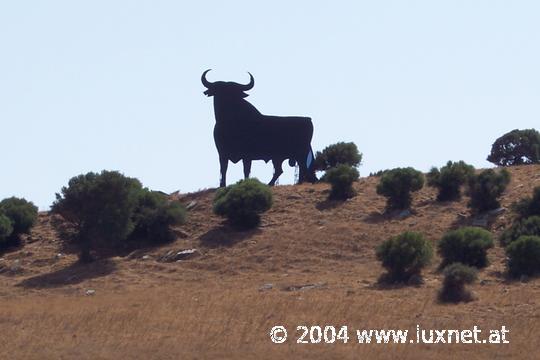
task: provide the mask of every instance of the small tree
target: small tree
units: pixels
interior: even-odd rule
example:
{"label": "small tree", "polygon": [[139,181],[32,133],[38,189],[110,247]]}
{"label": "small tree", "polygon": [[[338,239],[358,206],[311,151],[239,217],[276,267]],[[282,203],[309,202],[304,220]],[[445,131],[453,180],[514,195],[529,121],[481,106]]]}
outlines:
{"label": "small tree", "polygon": [[214,199],[213,211],[218,215],[227,217],[232,225],[239,228],[252,228],[257,226],[260,222],[260,214],[270,209],[272,205],[272,193],[269,187],[263,184],[254,178],[242,180],[235,184],[218,190]]}
{"label": "small tree", "polygon": [[491,152],[487,158],[487,160],[499,166],[508,166],[526,164],[540,163],[540,133],[534,129],[529,129],[521,130],[515,129],[505,134],[496,140],[492,146]]}
{"label": "small tree", "polygon": [[443,260],[443,266],[456,262],[480,268],[487,266],[488,262],[487,257],[487,250],[493,247],[493,241],[491,233],[484,229],[476,227],[463,227],[456,230],[450,231],[443,236],[438,245],[438,250]]}
{"label": "small tree", "polygon": [[352,186],[354,181],[358,180],[359,176],[358,171],[354,168],[345,164],[341,164],[337,166],[328,170],[325,176],[326,181],[330,183],[332,187],[331,192],[329,196],[331,199],[344,200],[352,197],[356,194]]}
{"label": "small tree", "polygon": [[26,234],[28,233],[37,220],[38,212],[38,208],[33,203],[21,198],[12,197],[4,199],[0,203],[0,213],[3,214],[11,220],[13,228],[13,235]]}
{"label": "small tree", "polygon": [[135,227],[133,235],[141,237],[146,240],[153,243],[159,243],[172,241],[175,237],[173,232],[171,231],[170,226],[184,224],[186,217],[186,210],[179,202],[169,201],[166,196],[158,192],[150,191],[145,188],[140,195],[138,204],[133,217]]}
{"label": "small tree", "polygon": [[384,172],[377,187],[377,194],[387,197],[387,209],[405,209],[409,208],[412,202],[412,198],[411,193],[420,190],[424,184],[424,178],[422,173],[410,167],[406,168],[397,168],[390,170]]}
{"label": "small tree", "polygon": [[532,216],[525,219],[519,220],[513,224],[510,228],[505,230],[500,237],[500,242],[502,246],[507,246],[516,240],[520,237],[524,235],[535,236],[540,236],[540,216]]}
{"label": "small tree", "polygon": [[497,172],[492,169],[487,169],[469,179],[469,192],[470,198],[469,207],[478,212],[481,212],[499,208],[500,204],[498,198],[502,195],[510,181],[510,174],[505,168],[501,171]]}
{"label": "small tree", "polygon": [[540,216],[540,186],[534,188],[532,197],[528,198],[525,198],[514,204],[514,209],[518,214],[521,219],[533,216]]}
{"label": "small tree", "polygon": [[56,199],[52,207],[52,212],[59,214],[76,228],[76,236],[74,240],[80,249],[80,261],[91,261],[90,251],[93,247],[102,244],[109,246],[115,246],[126,240],[135,228],[133,217],[134,212],[139,202],[139,197],[142,190],[142,185],[137,179],[127,177],[115,171],[103,171],[99,174],[91,172],[85,175],[80,175],[71,179],[67,187],[63,187],[60,194],[56,194]]}
{"label": "small tree", "polygon": [[388,271],[388,279],[392,281],[401,282],[409,280],[414,275],[419,275],[422,268],[426,266],[431,260],[433,252],[431,244],[424,238],[422,234],[413,232],[405,232],[381,243],[376,249],[376,254],[377,258]]}
{"label": "small tree", "polygon": [[316,152],[314,167],[316,171],[325,171],[338,165],[341,164],[349,165],[351,167],[358,167],[361,163],[362,155],[358,150],[357,146],[352,142],[347,143],[343,142],[339,142],[328,146],[321,152]]}
{"label": "small tree", "polygon": [[0,249],[1,249],[8,244],[8,241],[13,231],[13,227],[12,222],[8,217],[3,214],[0,214]]}
{"label": "small tree", "polygon": [[443,286],[439,294],[439,299],[443,302],[451,302],[472,301],[472,294],[465,287],[464,285],[473,283],[477,278],[477,269],[460,263],[454,263],[444,268],[444,277]]}
{"label": "small tree", "polygon": [[506,248],[506,252],[508,259],[508,268],[510,275],[514,276],[527,275],[533,275],[540,274],[540,237],[536,236],[522,236],[515,241],[509,244]]}
{"label": "small tree", "polygon": [[433,167],[427,175],[427,180],[428,186],[434,187],[438,189],[437,201],[449,201],[458,200],[461,196],[460,189],[462,185],[467,183],[470,177],[474,175],[474,167],[462,161],[456,162],[448,161],[446,166],[439,168]]}

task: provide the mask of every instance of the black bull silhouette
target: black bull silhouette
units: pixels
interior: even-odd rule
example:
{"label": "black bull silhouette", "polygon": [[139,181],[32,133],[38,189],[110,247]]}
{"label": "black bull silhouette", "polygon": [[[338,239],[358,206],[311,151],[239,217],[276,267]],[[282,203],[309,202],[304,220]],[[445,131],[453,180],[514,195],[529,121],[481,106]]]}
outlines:
{"label": "black bull silhouette", "polygon": [[282,164],[285,159],[289,159],[289,166],[299,165],[299,182],[316,180],[313,164],[313,153],[310,145],[313,133],[313,125],[310,117],[284,117],[263,115],[251,104],[244,99],[248,94],[244,93],[254,87],[254,77],[250,74],[250,82],[246,85],[224,81],[210,82],[206,79],[206,74],[211,70],[206,70],[201,77],[202,84],[207,88],[205,95],[214,97],[214,108],[216,123],[214,129],[214,139],[219,155],[221,177],[220,182],[221,187],[226,186],[226,175],[229,159],[234,163],[243,160],[244,177],[248,179],[251,169],[251,161],[256,160],[272,161],[274,168],[274,173],[269,185],[274,185],[279,176],[283,173]]}

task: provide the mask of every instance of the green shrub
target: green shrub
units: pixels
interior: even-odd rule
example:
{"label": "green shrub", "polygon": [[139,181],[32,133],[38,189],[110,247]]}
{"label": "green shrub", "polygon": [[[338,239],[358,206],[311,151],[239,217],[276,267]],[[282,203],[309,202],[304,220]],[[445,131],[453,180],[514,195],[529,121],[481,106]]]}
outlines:
{"label": "green shrub", "polygon": [[6,216],[4,214],[0,214],[0,249],[4,246],[6,246],[11,235],[12,235],[13,229],[12,221]]}
{"label": "green shrub", "polygon": [[213,211],[218,215],[227,217],[232,225],[239,228],[252,228],[257,226],[260,222],[260,214],[270,209],[272,205],[272,193],[269,187],[254,178],[242,180],[235,184],[218,190],[214,199]]}
{"label": "green shrub", "polygon": [[456,262],[480,268],[487,266],[488,262],[487,257],[487,250],[494,246],[492,236],[490,232],[484,229],[476,227],[463,227],[456,230],[450,231],[443,236],[438,245],[438,249],[439,253],[443,259],[443,266]]}
{"label": "green shrub", "polygon": [[533,216],[540,216],[540,186],[534,188],[532,197],[523,199],[519,201],[513,206],[518,215],[521,219]]}
{"label": "green shrub", "polygon": [[433,167],[427,175],[427,180],[428,186],[434,187],[438,189],[437,201],[449,201],[458,200],[461,196],[460,190],[461,186],[467,183],[470,177],[474,175],[474,167],[462,161],[456,162],[448,161],[447,164],[439,169]]}
{"label": "green shrub", "polygon": [[352,142],[347,143],[343,142],[339,142],[325,148],[322,152],[317,151],[315,158],[314,169],[318,171],[325,171],[338,165],[341,164],[349,165],[351,167],[356,167],[360,165],[362,159],[362,155],[358,150],[357,146]]}
{"label": "green shrub", "polygon": [[472,295],[465,287],[465,285],[473,283],[477,278],[477,269],[460,263],[453,263],[444,269],[444,275],[443,286],[439,295],[440,300],[444,302],[453,302],[468,301],[472,300]]}
{"label": "green shrub", "polygon": [[354,181],[358,180],[359,176],[358,171],[354,168],[345,164],[341,164],[337,166],[328,170],[325,176],[325,180],[329,182],[332,186],[330,196],[328,196],[332,199],[344,200],[354,196],[355,192],[352,186]]}
{"label": "green shrub", "polygon": [[134,212],[137,207],[142,190],[142,186],[138,179],[127,177],[117,171],[103,171],[98,174],[93,172],[70,179],[68,186],[61,189],[61,194],[56,194],[56,199],[52,207],[52,212],[59,214],[76,228],[77,235],[74,240],[80,249],[80,260],[85,261],[91,260],[90,251],[96,245],[116,246],[125,241],[135,228],[133,216]]}
{"label": "green shrub", "polygon": [[378,260],[382,262],[382,266],[386,268],[388,272],[388,279],[392,281],[407,281],[411,276],[420,274],[422,268],[426,266],[431,260],[433,253],[431,244],[424,238],[422,234],[413,232],[405,232],[397,236],[391,238],[385,241],[376,248],[376,255]]}
{"label": "green shrub", "polygon": [[384,172],[377,187],[377,194],[387,197],[387,209],[404,209],[409,208],[412,202],[411,192],[419,191],[424,186],[424,178],[422,173],[410,167],[406,168],[397,168],[390,170]]}
{"label": "green shrub", "polygon": [[540,133],[534,129],[529,129],[521,130],[515,129],[497,139],[492,146],[491,152],[487,158],[487,160],[499,166],[508,166],[525,164],[540,163]]}
{"label": "green shrub", "polygon": [[170,226],[184,224],[186,216],[186,210],[179,202],[169,201],[166,196],[158,192],[149,191],[148,189],[143,189],[136,209],[134,214],[135,230],[134,234],[154,243],[159,243],[171,241],[175,238],[174,233],[171,231]]}
{"label": "green shrub", "polygon": [[80,249],[80,261],[91,261],[91,250],[101,248],[115,249],[119,247],[134,246],[136,240],[142,240],[152,243],[158,243],[173,240],[174,236],[170,228],[171,225],[181,224],[185,221],[186,211],[180,203],[169,201],[166,195],[143,188],[138,179],[127,177],[117,171],[104,171],[100,173],[92,172],[74,177],[69,181],[68,186],[61,189],[61,194],[56,194],[56,200],[51,208],[52,212],[60,215],[74,228],[74,234],[70,238]]}
{"label": "green shrub", "polygon": [[500,237],[500,242],[502,246],[507,246],[511,243],[516,240],[520,237],[524,235],[536,236],[540,236],[540,216],[532,216],[525,219],[520,220],[515,223],[508,229],[503,232]]}
{"label": "green shrub", "polygon": [[38,209],[33,203],[21,198],[12,197],[4,199],[0,203],[0,213],[5,215],[11,220],[13,228],[13,234],[16,235],[29,233],[30,229],[35,223],[37,221]]}
{"label": "green shrub", "polygon": [[506,252],[508,259],[508,268],[509,272],[512,276],[527,275],[535,275],[540,273],[540,236],[521,236],[506,247]]}
{"label": "green shrub", "polygon": [[469,192],[470,198],[469,207],[478,212],[486,211],[499,208],[500,204],[498,198],[502,195],[510,181],[510,174],[505,168],[501,171],[497,172],[492,169],[487,169],[469,179]]}

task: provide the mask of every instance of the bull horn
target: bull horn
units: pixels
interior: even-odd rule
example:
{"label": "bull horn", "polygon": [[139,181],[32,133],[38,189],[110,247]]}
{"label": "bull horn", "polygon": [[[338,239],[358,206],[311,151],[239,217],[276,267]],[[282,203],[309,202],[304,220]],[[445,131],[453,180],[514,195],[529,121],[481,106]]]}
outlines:
{"label": "bull horn", "polygon": [[253,88],[254,86],[254,79],[251,73],[248,72],[248,73],[250,76],[250,80],[249,84],[244,85],[240,85],[242,91],[247,91]]}
{"label": "bull horn", "polygon": [[207,88],[210,88],[213,84],[206,79],[206,74],[212,69],[207,69],[209,70],[204,71],[201,77],[202,84]]}

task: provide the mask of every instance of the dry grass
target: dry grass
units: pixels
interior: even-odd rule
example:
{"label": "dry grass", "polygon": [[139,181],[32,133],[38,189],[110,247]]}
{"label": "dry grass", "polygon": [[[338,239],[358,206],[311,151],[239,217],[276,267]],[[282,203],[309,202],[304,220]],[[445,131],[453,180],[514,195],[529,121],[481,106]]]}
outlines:
{"label": "dry grass", "polygon": [[[434,243],[446,230],[469,222],[466,200],[451,204],[437,204],[432,189],[425,189],[415,196],[414,216],[401,220],[383,217],[384,199],[375,195],[376,178],[364,178],[357,183],[358,197],[344,203],[327,203],[327,185],[282,186],[274,189],[275,205],[264,218],[262,229],[244,233],[229,231],[211,212],[212,191],[180,196],[179,201],[188,202],[194,199],[198,202],[176,242],[161,248],[148,249],[126,257],[116,257],[86,266],[74,265],[76,256],[69,254],[54,258],[62,248],[52,229],[49,216],[44,213],[24,248],[2,255],[5,268],[17,261],[23,266],[21,272],[0,272],[0,352],[2,358],[57,359],[108,359],[121,357],[131,359],[226,358],[447,358],[538,358],[540,280],[534,279],[525,283],[507,280],[504,275],[504,252],[499,246],[489,252],[490,266],[479,273],[483,284],[471,287],[479,299],[466,304],[442,305],[435,301],[443,276],[437,271],[438,259],[425,272],[424,286],[383,289],[375,284],[382,271],[372,250],[381,240],[405,230],[421,231]],[[465,329],[477,325],[482,329],[497,329],[504,325],[510,330],[508,345],[416,345],[356,344],[353,336],[348,344],[295,344],[295,325],[348,325],[350,329],[389,328],[414,330],[417,323],[424,329]],[[513,180],[503,200],[504,206],[530,193],[533,187],[540,185],[540,167],[513,167]],[[170,249],[183,249],[198,248],[203,256],[178,263],[159,263],[156,258]],[[270,328],[277,324],[286,326],[293,339],[282,345],[272,344],[268,335]],[[511,222],[511,214],[505,213],[489,225],[496,235]],[[289,286],[309,283],[326,283],[322,288],[300,291],[284,291]],[[273,290],[258,290],[264,283],[273,283]],[[96,289],[95,296],[85,296],[86,289]]]}
{"label": "dry grass", "polygon": [[[176,359],[181,358],[273,358],[280,355],[304,359],[313,355],[324,358],[351,358],[376,356],[386,358],[455,358],[461,355],[471,358],[535,358],[539,342],[531,335],[540,331],[537,310],[518,288],[509,293],[481,294],[481,298],[491,298],[480,303],[455,306],[441,306],[435,303],[431,294],[420,289],[410,289],[384,292],[367,290],[349,294],[340,289],[317,290],[294,293],[271,291],[263,293],[247,289],[207,289],[197,285],[196,288],[177,288],[100,294],[90,297],[56,295],[18,299],[3,305],[0,320],[5,330],[0,346],[8,358],[83,358],[94,359],[123,357],[128,358]],[[323,345],[319,344],[300,345],[292,341],[282,345],[271,344],[268,335],[269,328],[277,324],[284,325],[290,330],[300,324],[347,325],[351,328],[397,328],[414,330],[416,324],[427,329],[465,329],[477,325],[484,329],[497,329],[503,324],[511,329],[509,345],[362,345],[355,343],[354,336],[348,344]]]}

